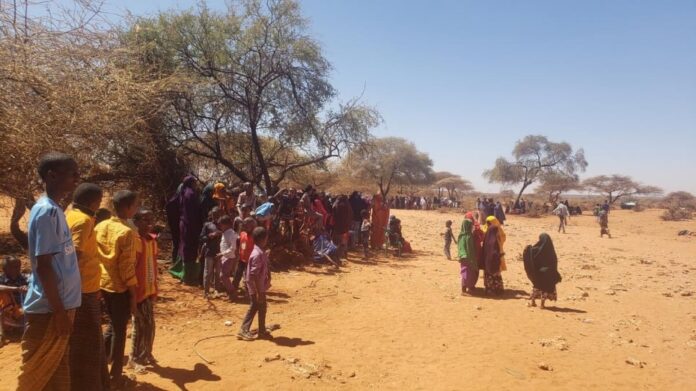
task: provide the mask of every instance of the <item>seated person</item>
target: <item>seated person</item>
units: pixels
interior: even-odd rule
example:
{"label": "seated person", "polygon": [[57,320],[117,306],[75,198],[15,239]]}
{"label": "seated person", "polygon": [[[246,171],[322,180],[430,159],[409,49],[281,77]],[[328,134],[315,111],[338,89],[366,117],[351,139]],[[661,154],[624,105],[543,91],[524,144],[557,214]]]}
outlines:
{"label": "seated person", "polygon": [[340,266],[340,262],[338,261],[337,252],[338,247],[334,244],[326,233],[321,232],[311,238],[314,252],[314,257],[315,261],[322,261],[327,260],[336,266]]}
{"label": "seated person", "polygon": [[2,269],[2,273],[0,276],[0,347],[3,343],[4,332],[11,331],[16,331],[20,336],[23,331],[24,325],[24,316],[22,308],[22,302],[27,291],[28,283],[27,277],[21,273],[21,262],[17,257],[9,256],[3,259],[1,263]]}
{"label": "seated person", "polygon": [[395,216],[391,215],[389,219],[388,228],[388,234],[389,244],[393,246],[401,246],[402,251],[408,253],[413,252],[409,241],[405,240],[402,234],[401,221]]}

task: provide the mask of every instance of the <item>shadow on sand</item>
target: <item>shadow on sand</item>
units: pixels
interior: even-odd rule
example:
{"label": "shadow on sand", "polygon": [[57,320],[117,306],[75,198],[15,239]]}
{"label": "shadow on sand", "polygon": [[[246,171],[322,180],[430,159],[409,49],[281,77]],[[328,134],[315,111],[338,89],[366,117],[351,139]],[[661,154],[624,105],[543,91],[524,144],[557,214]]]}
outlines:
{"label": "shadow on sand", "polygon": [[[151,370],[153,373],[158,374],[161,378],[170,379],[175,386],[182,391],[187,391],[186,384],[191,384],[200,381],[217,381],[222,380],[220,376],[214,374],[207,365],[200,363],[195,364],[193,369],[166,367],[155,365]],[[147,388],[147,384],[143,389],[160,389],[158,388]]]}

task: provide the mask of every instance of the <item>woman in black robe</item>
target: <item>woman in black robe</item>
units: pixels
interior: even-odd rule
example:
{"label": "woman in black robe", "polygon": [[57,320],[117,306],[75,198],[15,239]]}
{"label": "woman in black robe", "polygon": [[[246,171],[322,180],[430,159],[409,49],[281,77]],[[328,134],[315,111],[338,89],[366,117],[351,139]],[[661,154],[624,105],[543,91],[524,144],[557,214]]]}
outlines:
{"label": "woman in black robe", "polygon": [[535,244],[526,247],[523,254],[525,272],[533,285],[533,291],[530,298],[529,306],[536,306],[535,299],[541,299],[540,307],[545,309],[545,300],[557,301],[556,284],[562,280],[557,268],[558,261],[552,240],[548,234],[542,233],[539,237],[539,241]]}

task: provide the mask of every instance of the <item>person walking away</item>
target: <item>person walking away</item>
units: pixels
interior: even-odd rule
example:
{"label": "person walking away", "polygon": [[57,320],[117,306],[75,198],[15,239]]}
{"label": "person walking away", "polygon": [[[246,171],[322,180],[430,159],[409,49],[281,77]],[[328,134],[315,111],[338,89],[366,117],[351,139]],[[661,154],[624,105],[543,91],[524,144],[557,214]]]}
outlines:
{"label": "person walking away", "polygon": [[75,312],[81,304],[81,283],[77,257],[69,228],[65,219],[65,215],[58,202],[75,190],[79,177],[78,165],[72,157],[61,153],[51,152],[41,158],[38,167],[38,173],[44,185],[45,194],[40,197],[31,210],[28,225],[28,249],[32,272],[24,304],[26,325],[21,344],[22,356],[22,363],[19,369],[18,391],[30,391],[47,389],[60,390],[70,390],[69,343]]}
{"label": "person walking away", "polygon": [[601,209],[599,212],[599,216],[598,216],[600,227],[600,239],[601,237],[602,239],[605,234],[611,239],[611,235],[608,226],[608,213],[605,209]]}
{"label": "person walking away", "polygon": [[133,221],[138,231],[136,242],[136,273],[137,283],[136,296],[137,308],[133,318],[132,348],[129,362],[137,371],[142,372],[143,366],[156,364],[156,360],[152,354],[155,336],[155,325],[154,306],[158,292],[158,283],[157,278],[158,274],[157,265],[158,249],[156,237],[152,232],[154,225],[154,216],[151,210],[141,209],[135,215]]}
{"label": "person walking away", "polygon": [[82,290],[81,299],[82,304],[76,311],[70,343],[70,355],[71,389],[76,391],[85,390],[103,390],[109,388],[109,376],[101,324],[101,298],[100,291],[101,269],[100,262],[97,256],[97,248],[96,235],[94,229],[96,223],[95,214],[102,202],[103,192],[99,186],[89,183],[83,183],[78,186],[73,195],[72,208],[66,214],[66,221],[71,231],[79,266]]}
{"label": "person walking away", "polygon": [[566,231],[565,233],[566,218],[568,217],[569,213],[568,207],[563,203],[561,201],[556,207],[553,211],[552,213],[553,213],[559,217],[559,223],[558,232],[562,231],[565,235]]}
{"label": "person walking away", "polygon": [[525,249],[523,253],[524,268],[528,278],[533,285],[533,290],[530,299],[529,306],[536,306],[535,301],[537,298],[541,300],[540,308],[545,308],[545,300],[557,301],[557,295],[556,286],[562,279],[557,269],[558,260],[552,240],[548,234],[542,233],[539,237],[539,241],[533,245],[528,245]]}
{"label": "person walking away", "polygon": [[138,282],[135,269],[136,265],[136,245],[138,238],[137,232],[132,228],[128,221],[134,217],[139,207],[139,202],[137,193],[127,190],[117,191],[113,196],[112,202],[115,216],[97,225],[95,229],[97,245],[97,253],[101,263],[101,290],[109,317],[109,322],[105,335],[105,345],[108,358],[112,363],[110,371],[110,382],[113,389],[130,385],[131,380],[123,375],[123,360],[125,348],[128,321],[132,315],[138,316],[137,303],[137,288]]}
{"label": "person walking away", "polygon": [[454,237],[451,226],[452,226],[452,221],[447,219],[445,227],[445,231],[441,235],[444,239],[444,255],[446,256],[447,260],[451,260],[451,254],[450,249],[453,240],[457,244],[457,239]]}
{"label": "person walking away", "polygon": [[237,266],[238,257],[237,250],[237,244],[239,237],[235,229],[232,218],[227,215],[223,215],[218,221],[218,226],[223,233],[221,237],[220,248],[220,252],[218,256],[221,260],[221,280],[229,299],[233,300],[236,292],[230,279]]}
{"label": "person walking away", "polygon": [[254,339],[250,331],[250,328],[256,314],[258,313],[258,339],[272,339],[272,336],[265,326],[267,308],[266,293],[271,285],[271,281],[268,255],[264,252],[268,239],[268,232],[262,227],[256,227],[252,233],[255,245],[247,266],[246,277],[246,283],[250,299],[250,305],[241,327],[238,338],[243,340],[250,341]]}
{"label": "person walking away", "polygon": [[205,299],[210,299],[210,289],[214,291],[218,285],[221,273],[221,264],[220,260],[217,256],[220,252],[220,243],[222,235],[222,231],[217,226],[216,222],[220,217],[223,211],[218,207],[213,207],[209,213],[208,221],[203,226],[199,239],[203,245],[204,267],[203,290]]}
{"label": "person walking away", "polygon": [[458,247],[458,258],[460,265],[461,287],[462,295],[473,294],[479,274],[478,258],[479,254],[479,250],[474,239],[474,228],[473,215],[468,213],[462,224],[460,233],[457,241]]}

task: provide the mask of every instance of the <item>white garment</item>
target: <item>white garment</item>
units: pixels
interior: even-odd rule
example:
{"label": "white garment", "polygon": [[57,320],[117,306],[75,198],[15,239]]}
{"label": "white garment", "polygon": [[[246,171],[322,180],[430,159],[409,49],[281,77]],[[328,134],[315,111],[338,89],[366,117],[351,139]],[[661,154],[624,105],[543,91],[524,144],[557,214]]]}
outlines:
{"label": "white garment", "polygon": [[233,259],[237,258],[237,241],[239,238],[239,236],[235,230],[229,227],[223,234],[221,238],[220,248],[221,252],[220,254],[223,259]]}

